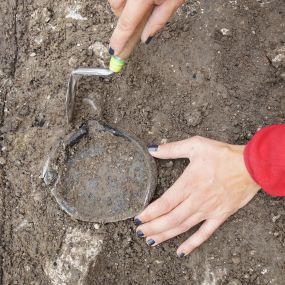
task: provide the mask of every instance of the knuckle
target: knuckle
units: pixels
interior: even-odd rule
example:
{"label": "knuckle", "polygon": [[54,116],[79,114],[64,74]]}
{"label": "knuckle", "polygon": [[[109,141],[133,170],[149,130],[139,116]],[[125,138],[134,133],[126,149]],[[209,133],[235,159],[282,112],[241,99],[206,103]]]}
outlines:
{"label": "knuckle", "polygon": [[190,226],[186,221],[184,222],[182,222],[179,227],[180,231],[183,233],[189,230]]}
{"label": "knuckle", "polygon": [[208,230],[204,229],[200,229],[199,232],[199,240],[203,240],[203,241],[208,239],[209,238],[211,234]]}
{"label": "knuckle", "polygon": [[120,18],[119,22],[118,23],[118,29],[120,29],[122,31],[126,32],[130,32],[132,29],[132,22],[128,19],[130,18],[123,17],[125,18]]}
{"label": "knuckle", "polygon": [[166,1],[164,0],[155,0],[154,3],[154,4],[159,6],[160,5],[164,3]]}
{"label": "knuckle", "polygon": [[158,201],[161,209],[165,212],[167,212],[171,210],[172,206],[171,206],[172,204],[170,198],[169,199],[168,195],[163,195]]}
{"label": "knuckle", "polygon": [[168,149],[168,153],[166,154],[170,156],[176,153],[179,146],[175,143],[170,143]]}
{"label": "knuckle", "polygon": [[179,224],[180,224],[181,220],[177,214],[170,213],[168,217],[168,222],[171,226],[175,226]]}

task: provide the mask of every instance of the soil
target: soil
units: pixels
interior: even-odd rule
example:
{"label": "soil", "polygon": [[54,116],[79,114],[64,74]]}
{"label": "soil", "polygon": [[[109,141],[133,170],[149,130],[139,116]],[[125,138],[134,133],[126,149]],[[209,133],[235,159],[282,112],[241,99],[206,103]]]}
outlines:
{"label": "soil", "polygon": [[[144,240],[135,236],[135,227],[132,219],[96,227],[91,223],[75,221],[61,210],[42,178],[41,173],[46,156],[65,126],[64,102],[69,74],[76,66],[102,66],[103,62],[95,48],[100,43],[106,48],[116,21],[106,1],[9,0],[0,2],[0,90],[1,154],[0,161],[1,189],[0,210],[1,222],[0,233],[1,241],[0,276],[1,284],[55,284],[45,273],[45,264],[55,259],[60,251],[68,229],[77,228],[94,235],[101,235],[104,239],[102,251],[95,264],[90,267],[84,284],[180,284],[285,284],[285,222],[284,199],[271,197],[261,192],[245,207],[232,217],[204,244],[191,255],[181,259],[176,258],[176,248],[194,230],[154,248],[147,246]],[[147,45],[141,44],[134,53],[122,74],[106,79],[94,78],[82,81],[77,102],[76,123],[90,116],[81,101],[83,95],[96,103],[103,120],[135,134],[146,144],[178,140],[194,135],[200,135],[236,144],[245,144],[259,128],[275,123],[285,123],[285,54],[285,9],[284,0],[266,1],[261,0],[215,1],[188,1],[178,12],[170,23]],[[158,197],[174,182],[184,169],[187,162],[180,161],[157,161],[158,173],[158,184],[154,198]]]}

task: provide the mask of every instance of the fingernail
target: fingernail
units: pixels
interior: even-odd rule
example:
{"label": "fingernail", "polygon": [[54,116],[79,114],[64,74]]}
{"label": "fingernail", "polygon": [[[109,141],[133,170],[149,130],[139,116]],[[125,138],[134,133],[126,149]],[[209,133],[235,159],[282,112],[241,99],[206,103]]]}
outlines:
{"label": "fingernail", "polygon": [[148,151],[151,152],[156,152],[158,149],[158,145],[153,144],[148,146]]}
{"label": "fingernail", "polygon": [[144,237],[144,233],[143,232],[139,230],[139,231],[136,232],[137,236],[140,237]]}
{"label": "fingernail", "polygon": [[148,239],[150,240],[147,240],[147,244],[150,246],[154,245],[155,243],[156,242],[152,239]]}
{"label": "fingernail", "polygon": [[150,42],[153,38],[153,36],[152,36],[148,37],[148,38],[145,43],[145,44],[149,44]]}
{"label": "fingernail", "polygon": [[178,257],[179,256],[181,258],[183,258],[185,255],[185,253],[179,253]]}
{"label": "fingernail", "polygon": [[114,55],[114,51],[112,47],[109,47],[109,53],[110,55]]}
{"label": "fingernail", "polygon": [[140,219],[139,218],[135,218],[134,220],[134,224],[137,226],[141,225],[142,223]]}

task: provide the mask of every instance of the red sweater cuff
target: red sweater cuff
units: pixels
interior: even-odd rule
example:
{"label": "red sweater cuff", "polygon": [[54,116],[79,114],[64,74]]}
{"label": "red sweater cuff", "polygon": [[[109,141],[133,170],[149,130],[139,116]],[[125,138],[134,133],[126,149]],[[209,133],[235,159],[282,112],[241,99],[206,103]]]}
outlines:
{"label": "red sweater cuff", "polygon": [[244,157],[245,163],[249,173],[256,183],[262,187],[264,191],[273,196],[285,196],[285,124],[278,124],[266,127],[256,133],[250,142],[245,146]]}

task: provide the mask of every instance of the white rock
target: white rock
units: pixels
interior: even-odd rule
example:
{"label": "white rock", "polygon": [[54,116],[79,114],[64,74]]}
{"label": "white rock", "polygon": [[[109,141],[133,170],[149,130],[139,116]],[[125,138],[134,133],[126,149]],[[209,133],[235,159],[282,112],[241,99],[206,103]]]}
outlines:
{"label": "white rock", "polygon": [[83,17],[78,11],[80,10],[80,5],[76,5],[76,6],[68,8],[67,11],[66,19],[67,18],[71,18],[71,19],[84,21],[87,20],[87,17]]}
{"label": "white rock", "polygon": [[223,28],[220,30],[222,34],[226,36],[230,35],[230,30],[226,28]]}
{"label": "white rock", "polygon": [[91,46],[90,45],[88,49],[92,51],[94,55],[101,65],[105,66],[105,64],[109,58],[109,55],[108,50],[102,42],[96,41]]}
{"label": "white rock", "polygon": [[277,63],[275,62],[280,62],[285,58],[285,54],[279,54],[275,56],[272,60],[272,62]]}
{"label": "white rock", "polygon": [[100,225],[96,223],[95,222],[94,227],[96,230],[100,229]]}
{"label": "white rock", "polygon": [[80,285],[84,284],[84,280],[88,271],[89,266],[95,261],[97,256],[100,252],[102,247],[102,241],[99,236],[95,235],[89,231],[84,231],[78,228],[69,228],[67,232],[58,256],[53,260],[48,260],[44,266],[44,270],[47,275],[50,279],[51,284],[56,285],[69,285],[73,284]]}
{"label": "white rock", "polygon": [[4,157],[0,157],[0,165],[2,165],[6,164],[6,161]]}

